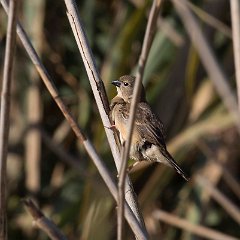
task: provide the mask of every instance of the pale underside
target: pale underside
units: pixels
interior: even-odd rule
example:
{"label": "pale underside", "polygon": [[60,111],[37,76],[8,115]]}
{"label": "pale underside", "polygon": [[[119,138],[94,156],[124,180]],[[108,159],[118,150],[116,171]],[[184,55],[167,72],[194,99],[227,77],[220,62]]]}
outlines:
{"label": "pale underside", "polygon": [[[147,147],[143,147],[146,141],[146,139],[142,137],[136,129],[136,125],[134,132],[133,130],[134,133],[132,137],[132,142],[135,144],[131,144],[130,154],[130,158],[136,161],[147,161],[163,163],[169,166],[171,166],[167,158],[163,156],[158,146],[154,145],[150,145],[146,148]],[[127,123],[128,119],[123,113],[122,115],[122,110],[123,106],[120,104],[114,107],[112,113],[112,117],[115,124],[116,129],[120,129],[119,134],[120,140],[122,144],[126,141],[127,137]]]}

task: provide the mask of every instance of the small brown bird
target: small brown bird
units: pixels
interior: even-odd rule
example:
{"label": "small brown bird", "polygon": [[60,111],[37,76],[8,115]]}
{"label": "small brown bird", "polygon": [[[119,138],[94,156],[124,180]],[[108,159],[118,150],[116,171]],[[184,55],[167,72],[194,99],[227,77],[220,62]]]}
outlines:
{"label": "small brown bird", "polygon": [[[130,158],[138,162],[143,161],[159,162],[167,165],[174,168],[184,179],[188,181],[188,178],[170,154],[167,150],[165,142],[163,124],[152,111],[149,105],[146,101],[145,96],[145,92],[142,85],[142,92],[140,101],[137,107],[135,122],[132,139],[132,144],[130,150]],[[126,141],[127,135],[127,124],[129,117],[130,106],[132,98],[135,80],[135,77],[126,75],[117,80],[116,80],[111,83],[117,87],[117,95],[112,99],[110,107],[111,109],[111,117],[114,124],[119,133],[120,139],[122,144]]]}

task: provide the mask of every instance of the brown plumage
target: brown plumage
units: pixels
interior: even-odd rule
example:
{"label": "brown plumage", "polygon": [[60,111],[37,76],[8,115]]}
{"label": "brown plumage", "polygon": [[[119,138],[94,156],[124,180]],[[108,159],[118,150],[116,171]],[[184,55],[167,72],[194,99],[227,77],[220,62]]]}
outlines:
{"label": "brown plumage", "polygon": [[[130,158],[131,158],[138,162],[143,161],[160,162],[172,167],[186,180],[188,180],[188,178],[167,150],[165,142],[164,131],[162,122],[158,118],[153,112],[150,107],[145,98],[145,93],[142,85],[142,90],[141,99],[137,107],[134,130],[133,131],[132,143],[130,151]],[[111,109],[111,117],[113,121],[115,126],[119,133],[121,142],[122,143],[126,141],[127,135],[127,122],[129,118],[129,114],[135,80],[135,77],[127,75],[120,77],[120,79],[112,82],[117,88],[118,94],[112,99],[110,107]]]}

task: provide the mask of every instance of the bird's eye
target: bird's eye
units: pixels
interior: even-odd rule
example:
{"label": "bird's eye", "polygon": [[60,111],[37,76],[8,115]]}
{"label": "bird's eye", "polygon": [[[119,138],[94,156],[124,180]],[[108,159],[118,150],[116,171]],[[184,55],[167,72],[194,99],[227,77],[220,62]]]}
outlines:
{"label": "bird's eye", "polygon": [[126,82],[124,82],[124,86],[128,86],[128,83]]}

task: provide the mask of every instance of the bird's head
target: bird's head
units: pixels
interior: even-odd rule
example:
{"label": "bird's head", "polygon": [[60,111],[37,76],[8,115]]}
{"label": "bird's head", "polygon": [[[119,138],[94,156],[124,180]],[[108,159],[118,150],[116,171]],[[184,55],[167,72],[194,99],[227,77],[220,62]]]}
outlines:
{"label": "bird's head", "polygon": [[[124,100],[126,102],[131,102],[132,96],[133,98],[133,93],[135,81],[135,77],[133,76],[128,75],[124,75],[117,80],[112,81],[112,84],[116,86],[118,94],[118,96]],[[145,95],[143,86],[142,85],[141,94],[141,100],[145,100]]]}

